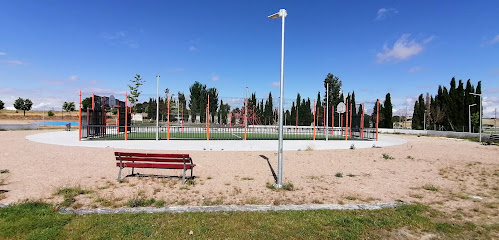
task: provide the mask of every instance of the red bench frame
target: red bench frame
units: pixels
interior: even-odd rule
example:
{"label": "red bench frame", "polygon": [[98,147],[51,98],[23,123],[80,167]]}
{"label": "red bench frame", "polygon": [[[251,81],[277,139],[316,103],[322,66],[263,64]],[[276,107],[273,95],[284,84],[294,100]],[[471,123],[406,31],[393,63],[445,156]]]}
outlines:
{"label": "red bench frame", "polygon": [[145,168],[168,169],[182,169],[182,183],[185,184],[186,180],[186,171],[189,170],[191,171],[191,180],[193,177],[193,169],[196,165],[193,162],[191,157],[187,154],[168,154],[146,153],[117,152],[116,152],[115,153],[116,161],[116,166],[120,168],[118,175],[118,182],[121,181],[121,173],[122,169],[128,167],[132,168],[132,177],[134,174],[134,168]]}

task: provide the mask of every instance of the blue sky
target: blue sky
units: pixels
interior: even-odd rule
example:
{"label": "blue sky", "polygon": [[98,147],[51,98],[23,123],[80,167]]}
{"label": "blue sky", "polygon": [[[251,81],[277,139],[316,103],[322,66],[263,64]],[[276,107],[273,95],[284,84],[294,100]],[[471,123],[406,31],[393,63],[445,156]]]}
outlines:
{"label": "blue sky", "polygon": [[466,80],[471,79],[474,85],[481,80],[485,99],[485,115],[491,117],[495,108],[499,107],[499,13],[499,2],[495,1],[72,1],[18,1],[9,0],[0,2],[0,99],[10,108],[15,97],[32,98],[35,109],[61,108],[63,101],[78,101],[77,92],[81,89],[86,97],[92,93],[120,97],[128,89],[127,85],[137,72],[147,81],[142,88],[144,100],[156,94],[156,75],[161,75],[160,89],[169,88],[174,92],[182,91],[188,95],[188,88],[195,80],[218,89],[220,97],[226,100],[244,97],[246,86],[260,98],[265,98],[270,90],[277,97],[280,68],[281,20],[269,20],[267,16],[284,7],[288,12],[285,31],[285,100],[289,104],[299,91],[305,97],[315,98],[318,90],[323,92],[323,80],[329,71],[341,78],[344,92],[355,91],[357,102],[371,103],[377,98],[383,99],[387,92],[391,92],[395,115],[407,107],[411,110],[418,95],[427,92],[435,95],[438,85],[448,86],[451,78]]}

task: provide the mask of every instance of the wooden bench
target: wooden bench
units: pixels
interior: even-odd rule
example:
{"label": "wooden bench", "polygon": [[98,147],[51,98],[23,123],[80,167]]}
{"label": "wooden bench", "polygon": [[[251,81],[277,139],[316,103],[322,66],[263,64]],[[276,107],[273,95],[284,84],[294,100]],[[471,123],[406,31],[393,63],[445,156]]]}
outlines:
{"label": "wooden bench", "polygon": [[182,169],[182,183],[185,184],[186,178],[186,171],[190,170],[191,174],[190,178],[193,178],[193,168],[196,166],[188,154],[167,154],[145,153],[116,152],[115,153],[116,161],[116,166],[120,168],[117,181],[121,181],[121,172],[123,168],[132,168],[132,176],[134,176],[134,168],[145,168],[168,169]]}

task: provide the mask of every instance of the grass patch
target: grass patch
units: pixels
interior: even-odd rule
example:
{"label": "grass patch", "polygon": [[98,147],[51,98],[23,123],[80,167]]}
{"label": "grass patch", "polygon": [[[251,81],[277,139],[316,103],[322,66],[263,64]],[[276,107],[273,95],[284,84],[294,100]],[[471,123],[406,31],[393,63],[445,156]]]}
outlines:
{"label": "grass patch", "polygon": [[357,198],[351,196],[347,196],[346,199],[349,200],[353,201],[357,199]]}
{"label": "grass patch", "polygon": [[196,185],[196,181],[193,179],[189,179],[184,183],[188,186],[195,186]]}
{"label": "grass patch", "polygon": [[279,190],[293,191],[295,190],[294,185],[291,183],[284,183],[281,188],[277,188],[274,184],[268,183],[267,182],[266,187],[272,190],[280,191]]}
{"label": "grass patch", "polygon": [[241,180],[254,180],[254,178],[248,177],[245,177],[241,178]]}
{"label": "grass patch", "polygon": [[439,190],[438,187],[435,186],[430,184],[427,184],[422,187],[424,190],[433,191],[435,192]]}
{"label": "grass patch", "polygon": [[343,173],[339,172],[338,171],[335,175],[335,177],[342,178],[343,177]]}
{"label": "grass patch", "polygon": [[11,172],[7,169],[2,169],[1,171],[0,169],[0,174],[5,174]]}
{"label": "grass patch", "polygon": [[409,155],[408,157],[407,155],[407,159],[415,160],[413,159],[415,158]]}
{"label": "grass patch", "polygon": [[79,195],[82,195],[92,193],[92,191],[83,189],[79,186],[75,187],[67,187],[58,189],[55,193],[55,195],[63,196],[63,201],[60,205],[60,206],[67,207],[71,206],[76,200],[74,198]]}
{"label": "grass patch", "polygon": [[[79,239],[83,237],[87,239],[182,239],[190,237],[189,232],[193,232],[193,237],[208,239],[292,239],[296,238],[335,239],[387,239],[400,237],[398,229],[408,229],[413,233],[431,233],[443,239],[474,239],[478,238],[493,239],[499,228],[499,224],[493,224],[489,225],[454,222],[446,215],[419,204],[413,205],[405,205],[395,208],[376,210],[353,210],[349,211],[329,210],[294,211],[242,212],[212,212],[173,213],[103,214],[79,215],[71,214],[63,215],[54,210],[53,206],[41,203],[25,203],[0,209],[0,239]],[[279,223],[278,228],[274,223]]]}
{"label": "grass patch", "polygon": [[130,198],[127,203],[127,206],[132,208],[137,207],[143,207],[150,206],[156,202],[157,201],[153,198],[146,199],[146,198],[140,196],[137,196]]}
{"label": "grass patch", "polygon": [[354,177],[358,176],[350,173],[346,175],[349,177]]}
{"label": "grass patch", "polygon": [[388,159],[394,159],[391,155],[384,153],[382,155],[384,159],[390,160]]}

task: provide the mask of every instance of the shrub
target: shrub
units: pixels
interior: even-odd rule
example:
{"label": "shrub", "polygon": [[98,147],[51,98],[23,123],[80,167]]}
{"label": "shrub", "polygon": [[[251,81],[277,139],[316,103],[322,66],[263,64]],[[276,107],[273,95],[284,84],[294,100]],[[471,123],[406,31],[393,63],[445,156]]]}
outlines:
{"label": "shrub", "polygon": [[49,110],[47,113],[48,116],[51,117],[55,115],[53,111]]}
{"label": "shrub", "polygon": [[338,172],[334,175],[339,178],[343,177],[343,173],[339,172]]}
{"label": "shrub", "polygon": [[382,155],[384,159],[394,159],[391,155],[384,153]]}

